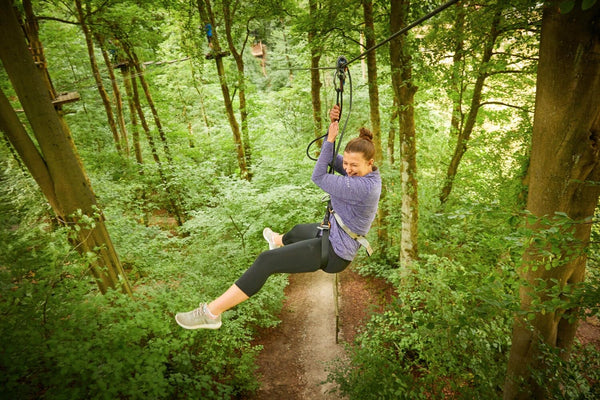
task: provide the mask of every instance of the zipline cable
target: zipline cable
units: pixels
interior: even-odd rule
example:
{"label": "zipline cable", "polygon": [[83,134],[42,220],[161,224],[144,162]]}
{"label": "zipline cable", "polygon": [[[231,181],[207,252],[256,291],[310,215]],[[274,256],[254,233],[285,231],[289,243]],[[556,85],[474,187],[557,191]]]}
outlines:
{"label": "zipline cable", "polygon": [[[372,51],[373,51],[392,40],[398,36],[405,33],[441,12],[452,5],[458,2],[460,0],[451,0],[440,6],[429,13],[413,22],[390,36],[379,43],[366,50],[357,56],[346,62],[343,66],[347,66],[352,63],[362,58]],[[338,64],[337,66],[333,67],[293,68],[277,69],[278,70],[318,70],[339,69]]]}
{"label": "zipline cable", "polygon": [[[350,97],[349,95],[350,107],[345,121],[339,136],[340,136],[337,147],[334,147],[334,160],[339,151],[342,139],[348,122],[352,101],[352,84],[350,71],[348,67],[350,64],[362,58],[369,53],[377,49],[400,35],[405,33],[433,17],[459,1],[460,0],[449,0],[449,1],[396,32],[384,40],[368,49],[362,53],[348,61],[344,56],[339,56],[335,67],[299,68],[290,68],[296,70],[316,70],[335,69],[334,82],[337,77],[340,82],[340,87],[336,88],[337,96],[337,103],[340,107],[340,119],[342,110],[343,96],[342,97],[345,75],[347,72],[350,85]],[[306,149],[306,153],[309,159],[316,161],[318,160],[310,155],[310,149],[314,143],[327,137],[328,133],[324,135],[316,138],[310,142]],[[329,173],[331,173],[333,168],[333,164],[329,164]]]}
{"label": "zipline cable", "polygon": [[422,17],[393,34],[386,39],[379,43],[366,50],[361,54],[355,57],[346,63],[345,66],[349,65],[355,61],[360,59],[366,55],[370,52],[375,50],[400,35],[406,32],[419,25],[425,21],[431,18],[452,5],[458,2],[460,0],[451,0],[444,4]]}

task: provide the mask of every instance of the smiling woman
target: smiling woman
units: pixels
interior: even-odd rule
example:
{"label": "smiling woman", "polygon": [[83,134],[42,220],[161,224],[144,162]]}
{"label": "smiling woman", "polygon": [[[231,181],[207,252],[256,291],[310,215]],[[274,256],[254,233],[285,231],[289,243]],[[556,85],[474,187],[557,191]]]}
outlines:
{"label": "smiling woman", "polygon": [[[364,239],[375,217],[381,191],[381,178],[378,170],[374,165],[374,148],[371,132],[362,127],[359,136],[348,143],[344,151],[344,156],[334,155],[334,143],[338,133],[339,106],[334,106],[330,112],[330,127],[312,175],[312,181],[329,195],[331,207],[335,212],[328,213],[326,222],[328,234],[323,236],[323,227],[317,223],[296,225],[288,232],[284,234],[276,233],[267,228],[262,232],[269,245],[269,250],[260,254],[250,268],[225,292],[209,304],[201,303],[200,307],[185,313],[177,313],[176,322],[185,329],[218,329],[221,325],[221,313],[248,299],[260,290],[270,276],[276,273],[294,273],[313,272],[321,269],[328,273],[337,273],[342,271],[351,263],[362,243],[369,249]],[[332,174],[327,171],[330,164],[339,175]],[[327,257],[323,257],[323,246]]]}

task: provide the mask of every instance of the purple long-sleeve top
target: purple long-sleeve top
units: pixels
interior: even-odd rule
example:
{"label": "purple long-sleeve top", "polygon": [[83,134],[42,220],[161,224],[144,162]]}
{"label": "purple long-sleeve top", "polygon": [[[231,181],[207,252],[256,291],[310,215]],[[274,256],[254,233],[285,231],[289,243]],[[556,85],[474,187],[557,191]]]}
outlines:
{"label": "purple long-sleeve top", "polygon": [[[333,158],[334,144],[325,140],[312,175],[312,181],[330,195],[332,208],[339,215],[346,226],[353,232],[360,235],[366,235],[375,217],[381,192],[381,179],[379,171],[375,170],[364,176],[348,176],[343,168],[343,156],[337,155],[333,168],[341,175],[327,174],[328,165]],[[345,260],[352,260],[360,247],[359,243],[343,231],[338,225],[333,215],[330,215],[330,222],[331,226],[329,239],[336,254]]]}

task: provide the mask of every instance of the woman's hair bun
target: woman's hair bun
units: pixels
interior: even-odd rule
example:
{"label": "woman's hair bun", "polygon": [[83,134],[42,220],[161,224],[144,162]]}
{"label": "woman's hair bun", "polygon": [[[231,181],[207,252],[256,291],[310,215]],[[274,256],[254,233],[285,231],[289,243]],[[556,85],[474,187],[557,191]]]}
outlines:
{"label": "woman's hair bun", "polygon": [[359,137],[366,140],[371,141],[373,140],[373,135],[371,132],[371,131],[364,127],[361,127],[359,133]]}

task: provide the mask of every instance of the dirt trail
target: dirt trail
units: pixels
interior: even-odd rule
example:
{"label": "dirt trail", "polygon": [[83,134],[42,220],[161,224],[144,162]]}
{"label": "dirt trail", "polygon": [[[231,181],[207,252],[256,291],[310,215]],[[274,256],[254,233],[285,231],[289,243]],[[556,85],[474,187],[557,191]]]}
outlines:
{"label": "dirt trail", "polygon": [[271,399],[304,400],[329,399],[341,399],[338,395],[329,392],[336,387],[332,384],[322,384],[327,378],[327,363],[344,355],[343,345],[335,343],[335,338],[334,275],[319,272],[289,275],[290,283],[286,289],[286,299],[280,317],[282,321],[279,326],[263,333],[257,341],[265,347],[259,356],[259,361],[262,387],[252,399],[266,400]]}

